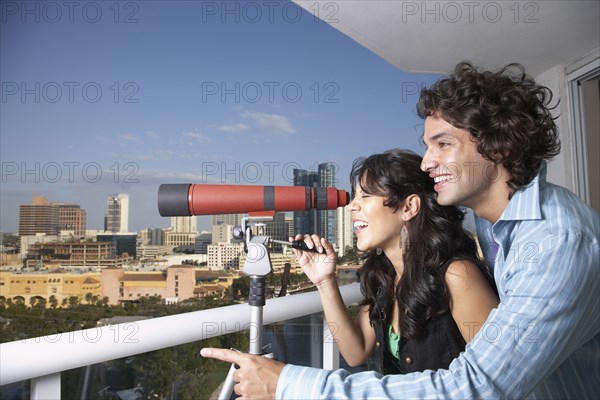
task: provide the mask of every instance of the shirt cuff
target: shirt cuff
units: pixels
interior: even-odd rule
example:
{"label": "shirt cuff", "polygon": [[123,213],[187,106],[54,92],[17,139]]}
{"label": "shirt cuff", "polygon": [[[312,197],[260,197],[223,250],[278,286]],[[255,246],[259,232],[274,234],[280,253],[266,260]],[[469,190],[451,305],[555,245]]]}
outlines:
{"label": "shirt cuff", "polygon": [[303,399],[318,399],[329,371],[314,368],[297,366],[288,364],[283,369],[278,380],[275,399]]}

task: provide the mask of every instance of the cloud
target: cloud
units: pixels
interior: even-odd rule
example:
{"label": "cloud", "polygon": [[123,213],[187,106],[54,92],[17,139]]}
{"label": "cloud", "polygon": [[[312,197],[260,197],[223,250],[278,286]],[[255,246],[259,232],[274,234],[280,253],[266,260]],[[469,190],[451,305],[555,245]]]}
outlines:
{"label": "cloud", "polygon": [[190,132],[183,133],[183,136],[190,139],[197,144],[207,144],[212,143],[212,140],[206,135],[200,132],[194,131]]}
{"label": "cloud", "polygon": [[261,129],[282,136],[289,136],[295,133],[296,129],[292,125],[288,118],[284,115],[245,111],[245,112],[241,114],[241,117],[249,119],[255,122],[255,124]]}
{"label": "cloud", "polygon": [[139,139],[136,135],[132,134],[122,134],[124,135],[120,135],[119,138],[125,141],[139,141]]}
{"label": "cloud", "polygon": [[248,125],[241,123],[236,123],[238,124],[223,125],[218,127],[217,129],[224,132],[233,133],[242,131],[246,130],[250,128]]}

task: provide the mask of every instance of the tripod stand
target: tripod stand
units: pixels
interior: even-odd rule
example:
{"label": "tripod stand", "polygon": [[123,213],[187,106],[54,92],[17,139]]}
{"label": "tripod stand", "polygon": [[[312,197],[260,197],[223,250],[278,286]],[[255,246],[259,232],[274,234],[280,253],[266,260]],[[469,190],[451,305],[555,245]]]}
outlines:
{"label": "tripod stand", "polygon": [[[263,355],[262,336],[263,314],[263,307],[265,304],[265,277],[272,272],[272,266],[267,246],[270,240],[269,236],[253,236],[251,228],[256,224],[271,221],[273,220],[273,216],[251,216],[242,218],[241,227],[235,227],[233,233],[235,239],[245,239],[245,246],[246,258],[243,269],[244,274],[250,276],[250,285],[249,304],[251,308],[249,353],[255,355]],[[232,376],[237,367],[232,364],[226,378],[218,398],[220,400],[230,400],[235,382]],[[269,357],[272,355],[264,355]]]}

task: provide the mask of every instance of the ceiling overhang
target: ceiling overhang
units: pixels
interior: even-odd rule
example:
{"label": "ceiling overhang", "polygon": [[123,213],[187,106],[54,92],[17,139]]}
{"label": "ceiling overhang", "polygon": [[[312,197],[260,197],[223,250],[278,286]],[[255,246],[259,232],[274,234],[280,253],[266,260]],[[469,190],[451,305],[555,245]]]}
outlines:
{"label": "ceiling overhang", "polygon": [[537,75],[555,66],[567,63],[600,46],[600,1],[453,1],[356,1],[352,0],[332,1],[296,0],[297,4],[403,71],[407,72],[444,73],[452,70],[456,63],[466,60],[485,67],[494,68],[515,62],[522,63],[530,74]]}

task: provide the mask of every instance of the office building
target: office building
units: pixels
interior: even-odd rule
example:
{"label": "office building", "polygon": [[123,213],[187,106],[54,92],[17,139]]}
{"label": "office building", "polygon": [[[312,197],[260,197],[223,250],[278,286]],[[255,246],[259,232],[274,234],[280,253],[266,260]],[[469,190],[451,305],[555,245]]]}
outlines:
{"label": "office building", "polygon": [[96,237],[97,242],[111,243],[113,246],[113,257],[130,258],[135,258],[137,254],[137,233],[114,233],[108,232],[106,233],[99,233]]}
{"label": "office building", "polygon": [[[337,209],[332,210],[322,210],[318,211],[318,218],[319,234],[331,242],[335,244],[337,243]],[[333,163],[327,162],[329,163],[323,163],[318,165],[318,182],[320,187],[335,187],[336,183],[336,174],[337,166]]]}
{"label": "office building", "polygon": [[65,231],[71,232],[75,236],[85,236],[86,228],[86,211],[80,207],[80,205],[73,203],[57,203],[55,202],[51,204],[58,208],[59,220],[59,230],[64,232]]}
{"label": "office building", "polygon": [[[317,210],[310,210],[308,211],[297,211],[293,212],[293,226],[295,234],[318,233],[318,215]],[[318,174],[313,171],[298,169],[293,169],[293,186],[302,186],[315,187],[319,186],[318,181]]]}
{"label": "office building", "polygon": [[[337,242],[337,210],[311,210],[309,211],[294,212],[294,230],[295,234],[310,234],[315,233],[326,238],[334,244]],[[294,186],[325,187],[334,187],[336,183],[336,173],[337,167],[334,163],[328,162],[319,164],[317,172],[298,169],[294,169]]]}
{"label": "office building", "polygon": [[19,212],[19,236],[30,236],[38,234],[54,235],[58,235],[59,231],[59,209],[49,203],[47,197],[39,196],[35,196],[32,200],[32,204],[28,205],[20,205]]}
{"label": "office building", "polygon": [[181,217],[171,217],[171,225],[170,229],[166,230],[164,235],[165,241],[165,246],[171,247],[176,252],[194,253],[197,234],[197,216]]}
{"label": "office building", "polygon": [[49,202],[47,197],[39,196],[32,197],[32,204],[28,205],[21,205],[19,211],[19,236],[31,236],[40,234],[51,235],[59,235],[61,231],[67,233],[73,236],[84,236],[86,229],[86,211],[77,204],[71,203]]}
{"label": "office building", "polygon": [[244,243],[217,243],[207,246],[208,260],[207,265],[209,270],[238,270],[240,267],[240,257],[244,252]]}
{"label": "office building", "polygon": [[109,196],[107,203],[107,215],[105,221],[105,231],[119,233],[128,233],[129,203],[129,196],[126,194],[114,194]]}
{"label": "office building", "polygon": [[171,233],[192,233],[197,234],[197,216],[177,216],[175,217],[171,217]]}
{"label": "office building", "polygon": [[341,207],[336,209],[337,215],[337,240],[336,245],[339,258],[340,257],[344,256],[348,247],[352,248],[354,245],[354,232],[351,213],[347,207]]}
{"label": "office building", "polygon": [[242,218],[246,215],[243,213],[237,213],[235,214],[220,214],[211,216],[211,226],[214,225],[224,224],[234,226],[240,226]]}

